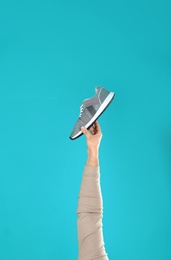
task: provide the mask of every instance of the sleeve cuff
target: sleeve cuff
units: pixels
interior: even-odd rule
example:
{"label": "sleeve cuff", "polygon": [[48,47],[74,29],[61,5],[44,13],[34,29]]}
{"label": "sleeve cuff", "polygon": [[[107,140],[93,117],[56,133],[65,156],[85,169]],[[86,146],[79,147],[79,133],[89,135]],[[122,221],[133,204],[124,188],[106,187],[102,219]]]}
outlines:
{"label": "sleeve cuff", "polygon": [[84,170],[84,174],[92,177],[97,177],[100,173],[100,166],[95,166],[85,165]]}

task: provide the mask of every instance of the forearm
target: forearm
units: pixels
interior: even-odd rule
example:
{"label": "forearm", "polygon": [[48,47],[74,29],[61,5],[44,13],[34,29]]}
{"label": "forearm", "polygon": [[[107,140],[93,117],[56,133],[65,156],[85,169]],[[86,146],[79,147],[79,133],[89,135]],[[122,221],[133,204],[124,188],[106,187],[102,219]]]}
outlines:
{"label": "forearm", "polygon": [[107,254],[105,250],[102,225],[103,208],[103,204],[100,183],[100,169],[98,164],[99,162],[98,155],[98,151],[92,151],[88,151],[87,163],[84,169],[79,197],[78,207],[77,212],[78,218],[77,222],[78,228],[79,255],[79,260],[95,259],[104,260],[108,260]]}

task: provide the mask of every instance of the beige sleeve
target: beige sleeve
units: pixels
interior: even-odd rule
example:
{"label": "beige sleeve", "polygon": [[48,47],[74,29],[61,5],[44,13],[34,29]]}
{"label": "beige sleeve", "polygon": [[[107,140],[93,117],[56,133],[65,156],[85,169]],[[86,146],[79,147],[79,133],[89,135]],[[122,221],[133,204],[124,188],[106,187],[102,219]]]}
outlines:
{"label": "beige sleeve", "polygon": [[83,172],[81,187],[79,195],[77,214],[78,216],[77,222],[78,234],[79,256],[78,257],[79,260],[95,260],[93,259],[102,260],[108,260],[108,257],[105,251],[103,235],[102,227],[103,205],[101,190],[100,183],[100,166],[88,166],[86,165],[84,169],[84,174]]}

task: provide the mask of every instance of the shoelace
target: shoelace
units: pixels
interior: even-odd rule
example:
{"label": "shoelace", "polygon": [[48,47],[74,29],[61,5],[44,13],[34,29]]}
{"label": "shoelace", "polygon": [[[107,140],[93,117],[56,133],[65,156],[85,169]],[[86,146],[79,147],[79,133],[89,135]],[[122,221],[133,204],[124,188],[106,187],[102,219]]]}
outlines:
{"label": "shoelace", "polygon": [[81,118],[83,111],[83,103],[80,107],[80,113],[79,117]]}

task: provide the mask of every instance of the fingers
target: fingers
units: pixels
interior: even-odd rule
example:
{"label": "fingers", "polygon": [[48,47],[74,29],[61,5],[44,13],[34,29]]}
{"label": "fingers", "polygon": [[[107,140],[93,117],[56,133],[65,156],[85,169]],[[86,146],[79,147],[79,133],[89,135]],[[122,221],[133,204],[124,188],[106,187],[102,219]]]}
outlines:
{"label": "fingers", "polygon": [[95,125],[98,131],[101,131],[100,125],[97,120],[95,123]]}
{"label": "fingers", "polygon": [[92,126],[89,130],[92,135],[96,134],[95,133],[95,128]]}
{"label": "fingers", "polygon": [[96,133],[96,131],[94,127],[92,125],[91,128],[88,129],[84,127],[81,127],[81,131],[84,132],[82,133],[86,135],[86,137],[90,137],[91,135],[95,135]]}
{"label": "fingers", "polygon": [[98,121],[95,121],[94,126],[95,124],[96,133],[98,133],[96,134],[101,133],[101,129],[99,124]]}
{"label": "fingers", "polygon": [[82,125],[81,130],[86,136],[86,137],[90,137],[90,135],[102,134],[101,133],[101,129],[99,123],[96,121],[95,121],[92,126],[91,126],[89,130],[83,126]]}

